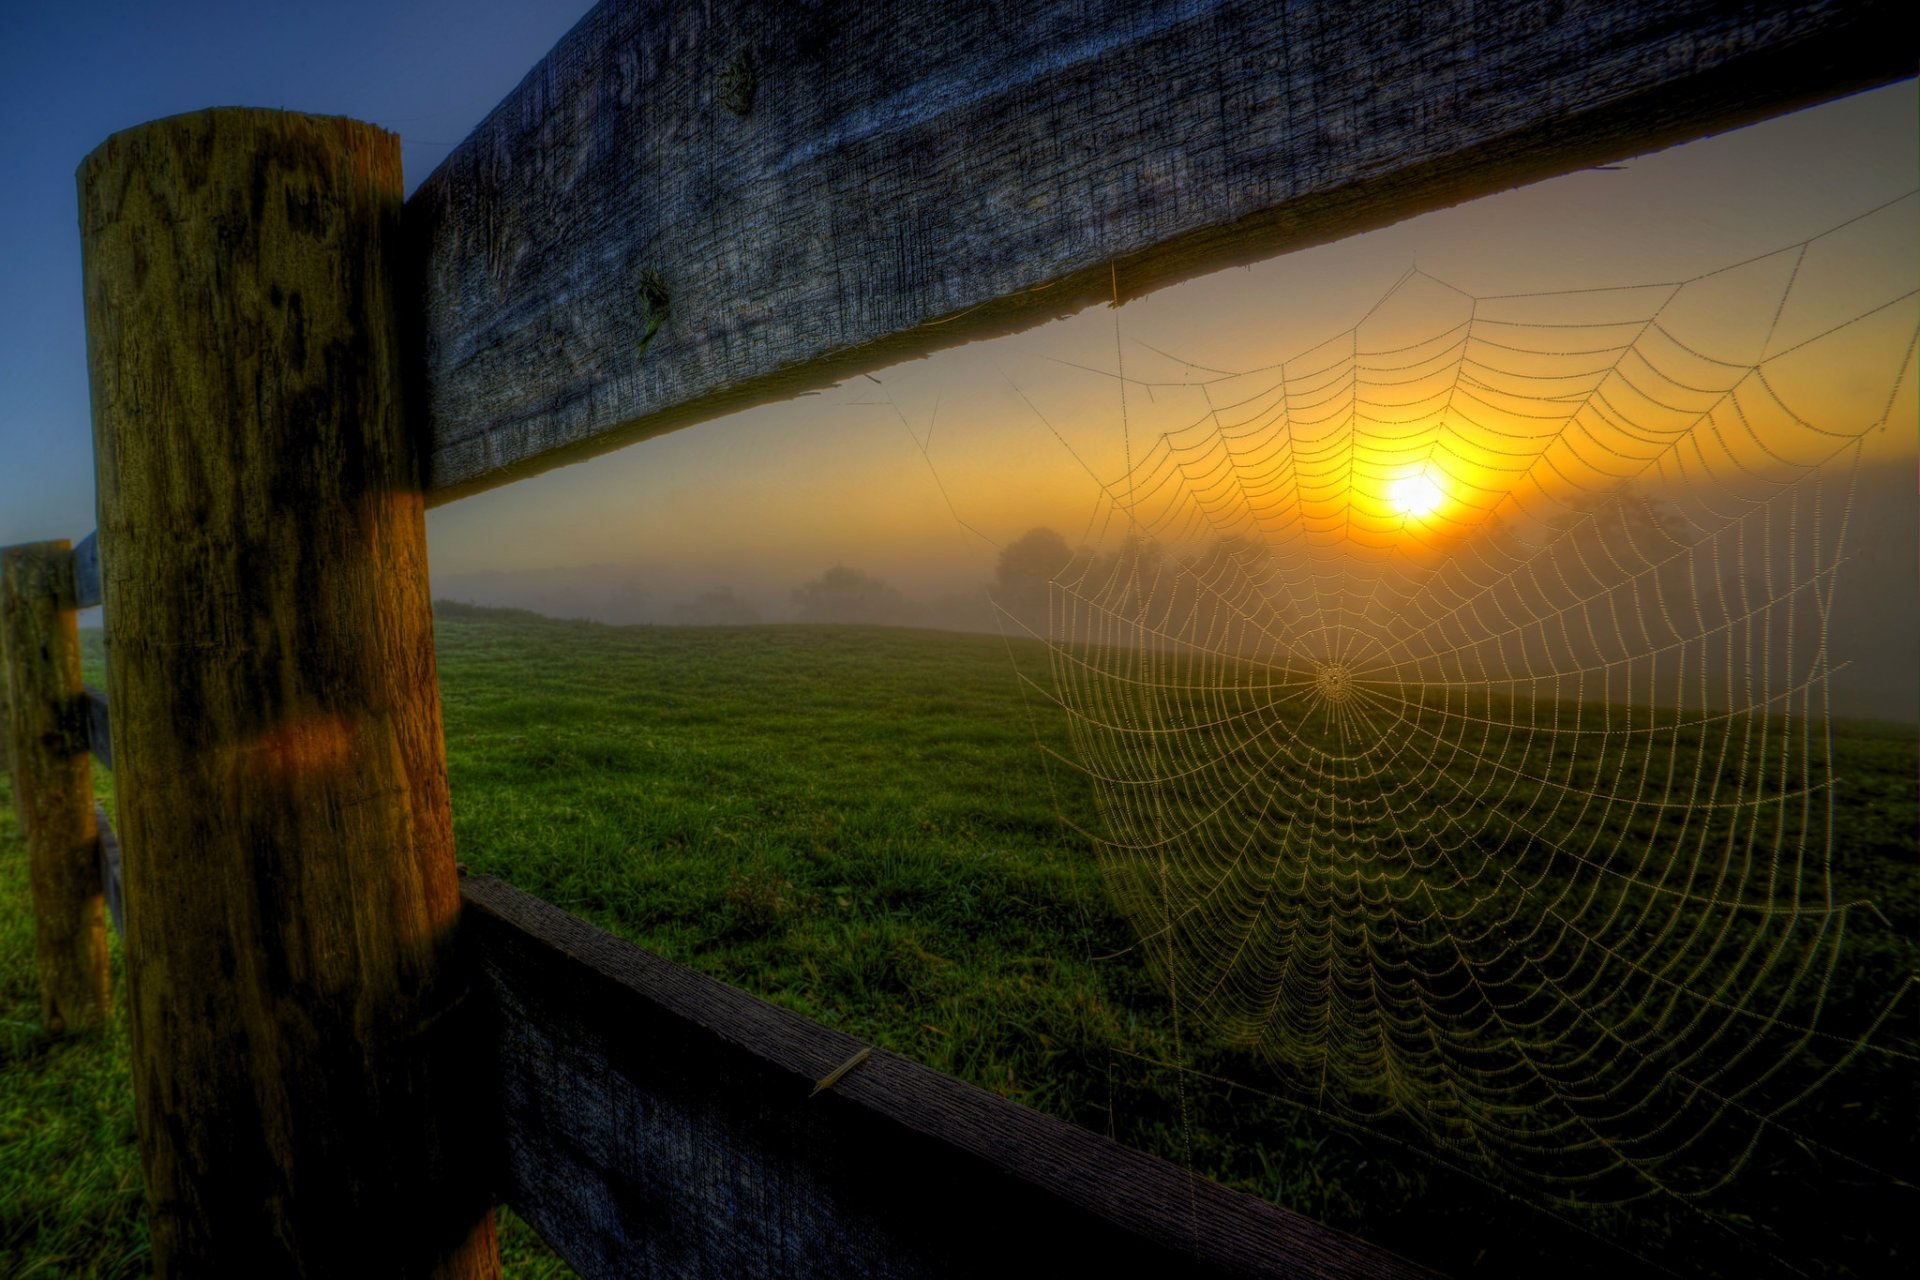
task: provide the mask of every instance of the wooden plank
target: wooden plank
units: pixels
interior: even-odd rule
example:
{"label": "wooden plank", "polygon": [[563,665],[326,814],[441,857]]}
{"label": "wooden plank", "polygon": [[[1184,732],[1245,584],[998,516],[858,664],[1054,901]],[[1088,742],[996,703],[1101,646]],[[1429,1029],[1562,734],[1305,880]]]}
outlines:
{"label": "wooden plank", "polygon": [[173,117],[113,135],[82,163],[80,220],[120,835],[124,843],[133,1076],[154,1271],[161,1276],[410,1276],[489,1280],[499,1274],[491,1211],[470,1118],[466,981],[451,959],[460,906],[442,742],[416,448],[402,416],[401,325],[395,291],[403,203],[398,138],[358,121],[226,108]]}
{"label": "wooden plank", "polygon": [[110,771],[113,767],[110,724],[106,694],[93,686],[84,686],[81,697],[84,707],[84,720],[88,749],[95,760]]}
{"label": "wooden plank", "polygon": [[1191,0],[1044,0],[1009,6],[962,0],[699,3],[605,1],[591,10],[410,199],[435,502],[970,339],[1029,326],[1112,297],[1134,297],[1192,275],[1338,237],[1527,181],[1638,153],[1915,73],[1909,6],[1889,0],[1816,0],[1760,6],[1677,0],[1498,5],[1377,0],[1342,5]]}
{"label": "wooden plank", "polygon": [[126,937],[122,864],[120,845],[103,806],[96,802],[94,808],[98,835],[99,865],[107,912],[115,931],[124,941]]}
{"label": "wooden plank", "polygon": [[98,872],[90,764],[80,716],[81,679],[70,544],[64,540],[11,546],[0,552],[0,648],[4,648],[4,681],[9,689],[9,734],[19,818],[28,844],[30,885],[34,915],[34,952],[40,980],[42,1022],[51,1035],[82,1030],[102,1023],[111,1009],[103,894]]}
{"label": "wooden plank", "polygon": [[83,609],[100,605],[102,593],[97,533],[90,533],[72,549],[75,607]]}
{"label": "wooden plank", "polygon": [[[1387,1277],[1429,1275],[1401,1258],[881,1050],[860,1061],[861,1042],[637,948],[493,878],[464,879],[466,936],[496,1000],[505,1200],[584,1276],[760,1277],[1094,1275]],[[853,1068],[816,1096],[816,1082],[850,1062]]]}

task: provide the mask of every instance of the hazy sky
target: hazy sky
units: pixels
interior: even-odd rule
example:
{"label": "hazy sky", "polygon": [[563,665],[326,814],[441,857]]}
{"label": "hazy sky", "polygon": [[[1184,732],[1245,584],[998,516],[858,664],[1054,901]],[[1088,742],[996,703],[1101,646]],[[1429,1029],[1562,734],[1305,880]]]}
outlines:
{"label": "hazy sky", "polygon": [[[436,582],[465,580],[477,573],[610,563],[667,597],[722,584],[775,594],[837,562],[907,583],[958,586],[985,578],[995,545],[1040,520],[1070,524],[1090,481],[1082,462],[1110,476],[1123,454],[1115,343],[1131,374],[1170,367],[1152,347],[1222,370],[1267,366],[1353,325],[1410,265],[1478,294],[1683,278],[1794,242],[1919,186],[1915,86],[1909,82],[1710,140],[1475,202],[1353,239],[1167,290],[1114,312],[1101,309],[1012,338],[973,345],[787,404],[757,409],[437,509],[428,518]],[[92,481],[73,173],[81,158],[112,131],[175,112],[222,104],[282,107],[366,118],[402,134],[409,185],[416,184],[588,7],[584,1],[372,3],[338,0],[325,6],[262,3],[11,5],[0,14],[6,132],[0,135],[0,390],[0,543],[85,534],[92,526]],[[1132,442],[1178,421],[1179,397],[1134,390],[1126,404]],[[1913,276],[1912,204],[1895,219],[1877,275]],[[1914,433],[1903,429],[1875,451],[1910,456]]]}

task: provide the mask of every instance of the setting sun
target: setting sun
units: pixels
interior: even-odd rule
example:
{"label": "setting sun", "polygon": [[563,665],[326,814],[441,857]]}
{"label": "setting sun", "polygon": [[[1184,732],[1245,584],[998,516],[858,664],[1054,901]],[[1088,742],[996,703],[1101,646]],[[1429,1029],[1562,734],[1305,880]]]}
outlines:
{"label": "setting sun", "polygon": [[1424,471],[1403,477],[1389,485],[1388,497],[1396,512],[1410,518],[1424,518],[1438,509],[1445,497],[1445,491],[1431,473]]}

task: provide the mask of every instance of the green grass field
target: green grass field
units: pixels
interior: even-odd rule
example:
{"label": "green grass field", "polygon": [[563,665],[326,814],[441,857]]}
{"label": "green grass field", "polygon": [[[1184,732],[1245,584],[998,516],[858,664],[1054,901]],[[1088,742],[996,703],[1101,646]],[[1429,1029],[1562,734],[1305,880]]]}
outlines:
{"label": "green grass field", "polygon": [[[1484,1274],[1620,1275],[1659,1263],[1683,1274],[1751,1274],[1772,1256],[1813,1274],[1886,1274],[1911,1263],[1915,1197],[1878,1173],[1829,1164],[1818,1178],[1766,1152],[1730,1197],[1577,1215],[1545,1213],[1520,1186],[1493,1187],[1424,1154],[1410,1130],[1335,1123],[1314,1098],[1284,1100],[1264,1059],[1170,1020],[1165,992],[1104,886],[1095,854],[1072,828],[1097,829],[1101,819],[1086,785],[1040,750],[1069,751],[1063,722],[1023,696],[1016,670],[1046,683],[1045,649],[986,637],[872,628],[623,629],[450,605],[437,621],[457,841],[462,860],[664,954],[800,1012],[1036,1108],[1055,1113],[1448,1270]],[[39,1031],[22,847],[9,817],[0,821],[0,1276],[141,1275],[146,1269],[123,1018],[99,1035],[52,1042]],[[1843,726],[1835,736],[1845,891],[1875,898],[1900,928],[1846,953],[1829,997],[1843,1023],[1914,969],[1920,883],[1915,864],[1915,741],[1911,727]],[[1912,1170],[1911,1074],[1869,1062],[1844,1085],[1813,1095],[1798,1123],[1830,1146],[1871,1151],[1875,1136]],[[567,1274],[510,1214],[502,1236],[511,1275]]]}

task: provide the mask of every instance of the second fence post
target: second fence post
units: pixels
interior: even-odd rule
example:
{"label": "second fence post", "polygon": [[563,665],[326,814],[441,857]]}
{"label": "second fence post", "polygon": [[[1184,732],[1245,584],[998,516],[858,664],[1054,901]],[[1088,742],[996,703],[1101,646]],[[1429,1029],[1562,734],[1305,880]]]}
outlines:
{"label": "second fence post", "polygon": [[0,680],[9,691],[6,722],[0,728],[11,743],[15,804],[27,840],[43,1024],[55,1035],[99,1024],[109,1011],[109,970],[90,763],[79,699],[82,691],[70,543],[59,541],[10,546],[0,553],[0,625],[6,660]]}
{"label": "second fence post", "polygon": [[161,1276],[496,1276],[485,1119],[464,1094],[484,1082],[456,947],[459,907],[429,601],[419,452],[404,420],[399,317],[402,187],[399,139],[359,121],[225,108],[157,121],[110,137],[80,168],[83,271],[98,475],[99,532],[125,891],[136,1100],[156,1271]]}

